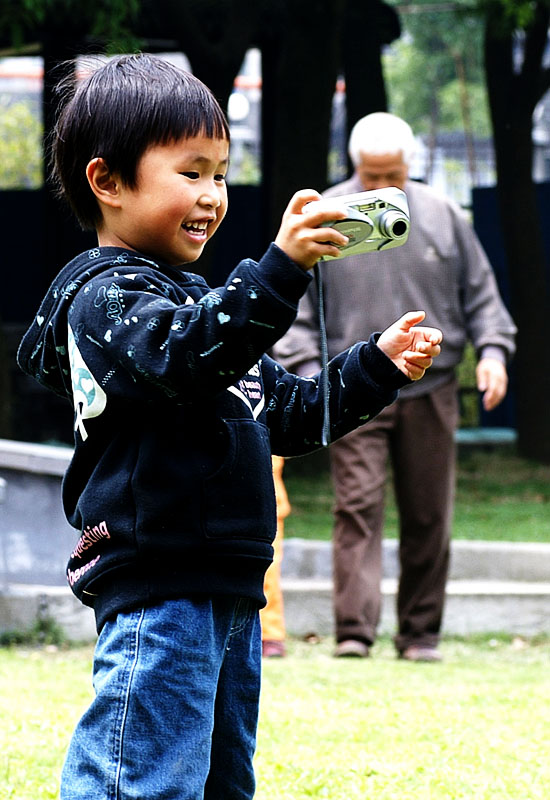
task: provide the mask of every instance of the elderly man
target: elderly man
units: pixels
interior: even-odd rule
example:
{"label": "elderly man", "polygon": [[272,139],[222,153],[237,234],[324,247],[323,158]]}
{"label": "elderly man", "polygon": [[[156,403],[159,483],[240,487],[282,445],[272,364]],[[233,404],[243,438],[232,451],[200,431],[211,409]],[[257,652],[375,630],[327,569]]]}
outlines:
{"label": "elderly man", "polygon": [[[400,575],[397,600],[398,631],[394,641],[399,656],[410,661],[440,661],[441,655],[438,649],[448,569],[455,472],[454,432],[458,422],[457,382],[454,374],[468,339],[473,343],[478,359],[476,377],[485,410],[491,410],[501,402],[507,390],[506,363],[514,353],[515,326],[500,297],[492,269],[473,230],[458,207],[426,185],[408,179],[409,164],[415,148],[415,139],[409,124],[391,114],[375,113],[361,119],[350,134],[349,152],[356,171],[352,178],[326,191],[327,197],[392,186],[405,190],[412,220],[407,244],[384,252],[351,256],[322,265],[329,357],[376,330],[383,330],[406,308],[425,308],[427,324],[440,328],[444,334],[442,354],[422,381],[402,389],[398,400],[368,424],[331,445],[331,470],[335,493],[333,545],[336,656],[366,657],[375,639],[381,606],[381,563],[385,486],[389,459],[391,466],[400,520]],[[318,315],[314,289],[303,299],[296,323],[277,345],[276,356],[288,367],[305,375],[316,371],[319,361]]]}

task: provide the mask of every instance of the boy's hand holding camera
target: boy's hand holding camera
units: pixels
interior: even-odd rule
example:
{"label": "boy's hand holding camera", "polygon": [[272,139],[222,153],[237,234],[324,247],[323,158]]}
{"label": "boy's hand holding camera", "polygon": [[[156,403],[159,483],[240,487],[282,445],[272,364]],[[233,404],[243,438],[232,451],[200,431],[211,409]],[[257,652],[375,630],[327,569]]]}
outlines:
{"label": "boy's hand holding camera", "polygon": [[[303,213],[304,206],[308,203],[321,199],[321,195],[313,190],[301,190],[293,196],[284,214],[275,242],[296,264],[305,270],[312,269],[320,258],[329,255],[337,258],[341,253],[336,245],[344,246],[348,240],[342,233],[332,227],[320,227],[324,223],[344,219],[346,215],[336,200],[333,208],[325,206],[320,210]],[[431,365],[433,358],[439,355],[442,336],[441,330],[429,327],[414,327],[424,319],[425,315],[424,311],[412,311],[405,314],[382,333],[377,342],[378,346],[411,381],[419,380]]]}
{"label": "boy's hand holding camera", "polygon": [[307,213],[303,213],[304,206],[313,201],[322,199],[320,194],[314,190],[300,190],[293,196],[284,213],[279,231],[275,240],[275,244],[302,269],[310,271],[323,256],[329,255],[337,258],[341,253],[336,245],[344,246],[348,241],[347,237],[333,228],[320,226],[324,223],[341,219],[345,219],[346,215],[336,200],[333,208]]}

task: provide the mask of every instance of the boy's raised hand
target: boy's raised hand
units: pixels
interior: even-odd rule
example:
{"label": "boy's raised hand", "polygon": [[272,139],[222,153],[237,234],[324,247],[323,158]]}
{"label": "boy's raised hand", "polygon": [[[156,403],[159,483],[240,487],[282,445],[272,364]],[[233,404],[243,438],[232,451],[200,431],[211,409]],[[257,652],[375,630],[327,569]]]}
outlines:
{"label": "boy's raised hand", "polygon": [[430,327],[415,327],[425,318],[425,311],[413,311],[405,314],[381,334],[377,342],[378,347],[382,350],[409,379],[414,381],[422,378],[427,368],[431,366],[433,360],[440,352],[440,344],[443,337],[440,330]]}
{"label": "boy's raised hand", "polygon": [[303,214],[304,206],[310,202],[322,199],[320,194],[314,190],[300,190],[292,198],[284,213],[279,231],[275,239],[275,244],[279,247],[298,265],[306,270],[311,269],[321,257],[327,255],[338,256],[340,252],[334,243],[345,245],[348,241],[347,237],[335,229],[328,227],[318,227],[323,223],[345,218],[344,210],[338,208],[336,197],[333,210],[310,211]]}

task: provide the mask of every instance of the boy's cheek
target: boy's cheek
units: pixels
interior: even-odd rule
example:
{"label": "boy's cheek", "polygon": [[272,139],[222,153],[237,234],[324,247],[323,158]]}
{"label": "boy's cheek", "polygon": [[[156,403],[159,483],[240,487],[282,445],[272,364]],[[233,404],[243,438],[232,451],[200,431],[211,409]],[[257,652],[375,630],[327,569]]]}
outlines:
{"label": "boy's cheek", "polygon": [[228,207],[227,202],[224,207],[222,212],[221,208],[219,211],[217,220],[215,224],[215,227],[211,235],[213,235],[219,227],[223,221],[227,213]]}

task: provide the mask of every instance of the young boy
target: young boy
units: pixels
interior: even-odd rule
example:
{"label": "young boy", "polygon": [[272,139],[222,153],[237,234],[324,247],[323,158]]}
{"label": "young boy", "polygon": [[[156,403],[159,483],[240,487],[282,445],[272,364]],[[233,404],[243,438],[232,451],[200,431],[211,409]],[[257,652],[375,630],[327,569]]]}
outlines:
{"label": "young boy", "polygon": [[[243,260],[219,289],[211,290],[202,278],[183,269],[197,259],[223,219],[227,206],[228,126],[219,105],[201,82],[157,57],[140,55],[115,58],[78,84],[60,114],[53,143],[54,173],[60,189],[83,226],[97,229],[98,247],[75,258],[57,276],[19,350],[19,365],[43,384],[75,403],[75,453],[62,487],[68,521],[81,532],[68,563],[67,578],[74,593],[95,611],[99,635],[94,662],[95,698],[76,728],[62,774],[62,800],[214,800],[245,800],[254,794],[253,759],[258,711],[261,649],[258,610],[264,602],[262,578],[271,560],[276,521],[270,453],[290,457],[320,446],[323,412],[318,379],[299,379],[262,354],[289,328],[309,279],[307,271],[346,238],[319,223],[342,217],[342,212],[301,214],[304,203],[320,197],[315,191],[300,191],[289,204],[276,239],[259,263]],[[381,335],[342,354],[329,364],[331,436],[338,437],[366,421],[395,399],[397,390],[411,379],[419,379],[439,351],[440,332],[414,326],[424,318],[422,312],[410,312]]]}

